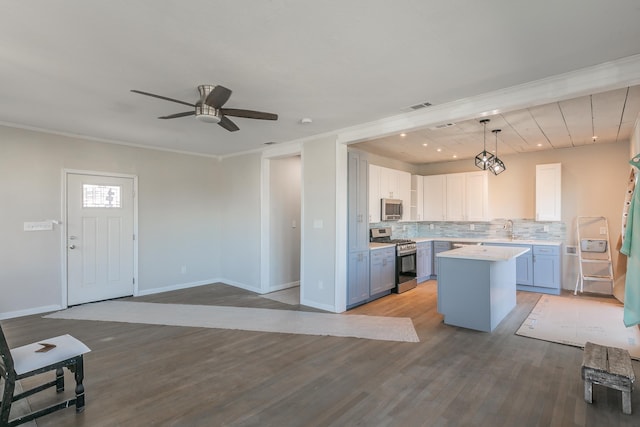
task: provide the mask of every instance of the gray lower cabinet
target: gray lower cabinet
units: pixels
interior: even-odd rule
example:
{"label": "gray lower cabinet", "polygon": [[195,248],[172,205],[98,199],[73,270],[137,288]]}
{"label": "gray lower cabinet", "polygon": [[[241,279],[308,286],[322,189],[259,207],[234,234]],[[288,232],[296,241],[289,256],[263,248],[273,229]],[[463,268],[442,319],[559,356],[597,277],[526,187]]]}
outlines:
{"label": "gray lower cabinet", "polygon": [[379,293],[391,290],[395,285],[395,247],[388,247],[390,248],[385,248],[373,250],[370,253],[370,296],[373,297]]}
{"label": "gray lower cabinet", "polygon": [[485,245],[527,247],[531,250],[516,259],[516,286],[518,290],[545,293],[559,295],[561,290],[560,279],[561,258],[559,246],[549,245],[530,245],[507,243],[488,243]]}
{"label": "gray lower cabinet", "polygon": [[560,294],[561,286],[561,259],[559,246],[551,246],[533,245],[533,262],[534,286],[537,287],[539,292],[556,294]]}
{"label": "gray lower cabinet", "polygon": [[347,309],[366,302],[369,298],[369,248],[368,225],[368,205],[367,201],[368,181],[368,163],[365,157],[359,153],[349,151],[348,158],[348,220],[347,224],[348,232],[348,246]]}
{"label": "gray lower cabinet", "polygon": [[433,242],[429,241],[427,242],[418,242],[416,245],[416,258],[417,282],[420,283],[430,279],[433,273]]}
{"label": "gray lower cabinet", "polygon": [[451,242],[447,241],[433,241],[433,274],[437,276],[438,272],[438,261],[437,254],[441,252],[451,250],[452,246]]}
{"label": "gray lower cabinet", "polygon": [[369,298],[369,282],[370,276],[369,251],[353,252],[349,254],[348,271],[348,277],[347,306],[349,308],[367,301]]}

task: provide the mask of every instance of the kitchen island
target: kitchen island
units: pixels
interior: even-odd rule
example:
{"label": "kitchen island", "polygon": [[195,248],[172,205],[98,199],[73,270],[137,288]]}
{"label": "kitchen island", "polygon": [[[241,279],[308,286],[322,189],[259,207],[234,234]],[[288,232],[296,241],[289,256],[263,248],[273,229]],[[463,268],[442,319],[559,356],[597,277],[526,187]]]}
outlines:
{"label": "kitchen island", "polygon": [[438,268],[437,295],[438,312],[444,315],[443,323],[491,333],[497,326],[516,305],[516,257],[527,252],[529,248],[504,246],[464,246],[460,248],[442,252],[437,255]]}

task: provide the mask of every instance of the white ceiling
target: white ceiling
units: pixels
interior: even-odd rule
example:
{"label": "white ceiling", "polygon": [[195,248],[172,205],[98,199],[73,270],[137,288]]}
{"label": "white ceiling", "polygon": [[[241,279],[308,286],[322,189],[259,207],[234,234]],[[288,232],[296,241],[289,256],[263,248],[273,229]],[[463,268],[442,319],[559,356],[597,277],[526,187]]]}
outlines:
{"label": "white ceiling", "polygon": [[[543,150],[574,147],[596,143],[609,143],[629,140],[640,110],[640,86],[634,86],[537,106],[455,123],[448,123],[419,130],[375,139],[353,145],[361,150],[415,164],[420,164],[472,158],[482,151],[486,141],[486,150],[495,153],[497,143],[498,156]],[[485,129],[479,119],[489,119]],[[496,139],[495,129],[500,129]]]}
{"label": "white ceiling", "polygon": [[[462,0],[442,2],[419,0],[330,0],[196,1],[0,0],[0,123],[102,140],[212,155],[224,155],[262,148],[265,142],[287,142],[399,115],[415,104],[429,101],[433,106],[640,54],[640,4],[637,0],[595,1],[578,0],[523,2],[508,0]],[[505,150],[524,151],[528,145],[562,146],[581,143],[593,133],[577,124],[586,112],[582,99],[495,117],[489,125],[502,127]],[[161,121],[155,117],[186,111],[182,105],[131,93],[132,88],[190,102],[196,101],[199,84],[220,84],[235,91],[225,106],[279,113],[278,122],[233,118],[241,131],[231,133],[216,125],[199,122],[192,117]],[[477,122],[441,131],[460,146],[466,144],[465,132],[472,134],[474,152],[479,145]],[[561,110],[567,127],[565,137],[550,136],[559,116],[551,110]],[[607,116],[595,110],[600,101],[593,95],[595,118]],[[298,123],[303,116],[313,118],[311,125]],[[614,131],[606,124],[600,138]],[[419,138],[439,138],[427,133]],[[622,98],[623,90],[611,95]]]}

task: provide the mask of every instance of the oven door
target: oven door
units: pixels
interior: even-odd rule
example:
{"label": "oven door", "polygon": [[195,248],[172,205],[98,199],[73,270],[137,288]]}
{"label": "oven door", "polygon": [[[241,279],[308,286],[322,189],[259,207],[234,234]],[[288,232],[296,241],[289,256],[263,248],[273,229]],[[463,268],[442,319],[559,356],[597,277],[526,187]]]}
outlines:
{"label": "oven door", "polygon": [[398,254],[396,258],[396,286],[395,293],[401,293],[414,288],[417,286],[416,272],[416,251],[406,254]]}

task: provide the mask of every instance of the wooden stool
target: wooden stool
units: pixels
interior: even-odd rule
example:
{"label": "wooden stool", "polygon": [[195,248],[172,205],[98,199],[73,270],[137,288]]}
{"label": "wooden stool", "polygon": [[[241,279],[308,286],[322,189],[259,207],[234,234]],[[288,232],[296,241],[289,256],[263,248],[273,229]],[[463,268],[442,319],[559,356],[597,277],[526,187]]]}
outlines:
{"label": "wooden stool", "polygon": [[631,363],[631,359],[627,350],[611,347],[607,347],[589,342],[586,342],[584,350],[583,362],[581,371],[584,382],[584,397],[586,402],[592,403],[592,384],[599,384],[622,392],[622,410],[624,414],[632,414],[631,403],[631,394],[635,377]]}

